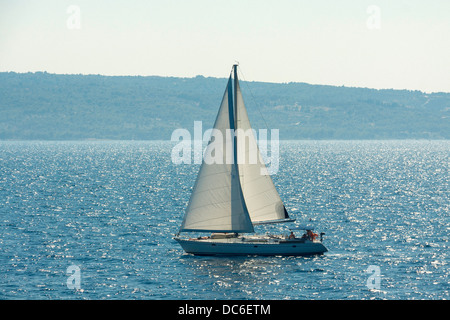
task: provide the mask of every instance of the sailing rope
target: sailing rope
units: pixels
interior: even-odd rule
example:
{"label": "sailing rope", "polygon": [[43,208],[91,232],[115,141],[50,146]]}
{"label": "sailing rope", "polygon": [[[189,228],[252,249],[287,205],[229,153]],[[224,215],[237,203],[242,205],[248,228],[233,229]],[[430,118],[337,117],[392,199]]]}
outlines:
{"label": "sailing rope", "polygon": [[[238,73],[239,71],[240,75],[244,81],[247,88],[250,93],[258,111],[262,118],[266,127],[267,132],[269,132],[269,128],[265,119],[261,111],[260,105],[257,102],[249,85],[248,86],[248,82],[245,77],[242,71],[241,72],[242,67],[238,68]],[[265,175],[266,179],[272,179],[270,175]],[[264,165],[265,167],[265,163],[264,161]],[[259,150],[259,145],[258,148]],[[267,136],[266,137],[267,139]]]}
{"label": "sailing rope", "polygon": [[248,85],[248,81],[246,80],[244,75],[242,71],[242,67],[238,68],[238,71],[242,77],[242,78],[244,81],[247,88],[250,93],[255,104],[258,110],[258,111],[262,118],[265,124],[267,131],[269,131],[269,128],[265,119],[261,111],[261,109],[254,96],[252,91],[251,90],[250,86]]}

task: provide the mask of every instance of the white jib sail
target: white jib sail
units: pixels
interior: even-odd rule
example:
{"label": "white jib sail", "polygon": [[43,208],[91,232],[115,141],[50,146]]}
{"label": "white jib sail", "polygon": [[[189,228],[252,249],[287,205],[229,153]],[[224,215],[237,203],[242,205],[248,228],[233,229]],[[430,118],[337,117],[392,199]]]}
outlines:
{"label": "white jib sail", "polygon": [[254,224],[262,223],[272,221],[289,219],[286,209],[275,187],[260,153],[256,140],[251,130],[251,126],[238,82],[237,83],[236,93],[237,97],[236,107],[238,120],[236,126],[238,130],[236,130],[237,137],[239,172],[241,181],[241,185],[248,211],[251,219]]}

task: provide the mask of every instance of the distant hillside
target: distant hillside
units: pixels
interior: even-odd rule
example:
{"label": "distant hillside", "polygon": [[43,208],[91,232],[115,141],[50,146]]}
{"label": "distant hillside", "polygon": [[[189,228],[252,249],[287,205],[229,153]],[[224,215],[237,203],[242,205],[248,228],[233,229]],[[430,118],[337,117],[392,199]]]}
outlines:
{"label": "distant hillside", "polygon": [[[170,140],[172,131],[177,128],[185,128],[193,132],[193,122],[203,120],[203,130],[212,127],[226,84],[226,79],[198,77],[192,78],[84,75],[58,75],[39,72],[22,74],[9,72],[0,74],[0,140],[15,139],[67,140],[84,139],[153,139]],[[419,91],[397,90],[382,90],[315,85],[296,83],[281,84],[257,82],[240,82],[252,125],[257,128],[279,128],[281,139],[450,139],[450,93],[425,94]]]}

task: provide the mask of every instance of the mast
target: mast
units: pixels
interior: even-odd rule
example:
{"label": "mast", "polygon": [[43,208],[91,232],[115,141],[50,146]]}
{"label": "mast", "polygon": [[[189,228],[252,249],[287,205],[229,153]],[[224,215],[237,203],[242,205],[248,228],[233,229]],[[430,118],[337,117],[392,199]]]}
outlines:
{"label": "mast", "polygon": [[235,120],[235,130],[237,127],[237,120],[238,122],[237,116],[238,112],[237,107],[237,93],[238,85],[237,68],[238,64],[234,64],[233,66],[234,76],[234,96]]}
{"label": "mast", "polygon": [[[235,64],[233,66],[234,86],[234,90],[232,90],[232,86],[230,82],[229,87],[229,105],[230,129],[232,130],[233,140],[233,162],[231,170],[232,181],[234,178],[237,182],[231,184],[231,193],[239,196],[235,197],[240,199],[241,207],[243,210],[245,218],[248,218],[251,224],[251,221],[248,210],[243,193],[242,188],[239,170],[238,159],[238,138],[236,134],[236,130],[238,129],[238,105],[237,101],[238,89],[237,66],[239,65]],[[254,232],[253,227],[251,232]]]}
{"label": "mast", "polygon": [[[234,165],[236,169],[237,176],[239,177],[238,152],[238,141],[236,133],[236,131],[238,128],[238,112],[237,93],[238,89],[237,64],[234,64],[233,67],[234,82],[233,103],[233,108],[232,108],[234,120],[233,118],[234,127],[232,128],[234,131],[233,136],[233,149],[234,161]],[[240,184],[240,180],[239,178],[239,182]],[[242,191],[242,187],[241,185],[241,189]]]}

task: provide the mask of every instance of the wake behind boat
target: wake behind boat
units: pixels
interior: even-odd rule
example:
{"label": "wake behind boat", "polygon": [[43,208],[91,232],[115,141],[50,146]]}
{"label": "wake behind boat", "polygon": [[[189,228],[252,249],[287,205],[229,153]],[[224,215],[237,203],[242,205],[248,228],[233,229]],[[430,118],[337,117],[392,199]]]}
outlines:
{"label": "wake behind boat", "polygon": [[[301,238],[272,235],[254,235],[254,225],[296,221],[291,219],[275,187],[260,153],[250,124],[237,77],[237,65],[234,65],[216,119],[211,139],[205,151],[205,156],[201,165],[179,233],[174,238],[187,253],[199,255],[304,255],[321,254],[328,251],[322,243],[322,233],[320,238],[309,228]],[[180,232],[208,232],[212,235],[193,238],[180,236]],[[205,157],[215,153],[214,161]],[[232,76],[234,76],[234,89],[233,85]]]}

